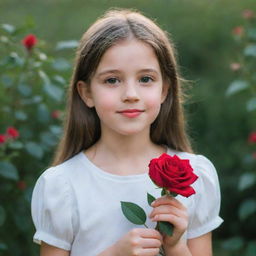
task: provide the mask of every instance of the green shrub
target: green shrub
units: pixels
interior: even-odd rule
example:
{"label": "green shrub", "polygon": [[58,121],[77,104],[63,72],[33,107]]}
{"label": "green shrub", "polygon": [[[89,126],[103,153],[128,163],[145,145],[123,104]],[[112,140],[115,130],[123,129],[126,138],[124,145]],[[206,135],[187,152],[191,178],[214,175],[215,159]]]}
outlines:
{"label": "green shrub", "polygon": [[[61,110],[65,99],[64,89],[67,85],[66,74],[70,67],[70,62],[64,59],[55,59],[43,52],[48,43],[38,40],[34,35],[25,35],[27,28],[23,26],[18,28],[8,24],[3,24],[0,28],[1,32],[0,41],[0,116],[0,194],[0,254],[5,256],[12,255],[33,255],[36,249],[32,242],[34,230],[31,219],[30,208],[31,193],[36,179],[50,161],[52,156],[53,149],[56,144],[61,133],[60,121],[63,115]],[[62,42],[58,44],[58,50],[75,46],[76,42]]]}

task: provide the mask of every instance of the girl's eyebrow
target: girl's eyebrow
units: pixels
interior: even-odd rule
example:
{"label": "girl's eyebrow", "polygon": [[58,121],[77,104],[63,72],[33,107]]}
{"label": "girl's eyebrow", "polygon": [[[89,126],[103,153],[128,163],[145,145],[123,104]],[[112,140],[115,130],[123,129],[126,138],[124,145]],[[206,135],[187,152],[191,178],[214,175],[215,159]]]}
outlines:
{"label": "girl's eyebrow", "polygon": [[121,73],[121,71],[116,69],[112,69],[110,70],[105,70],[101,72],[100,72],[97,74],[95,75],[99,77],[106,74],[111,73]]}
{"label": "girl's eyebrow", "polygon": [[152,73],[159,74],[159,73],[156,69],[150,68],[145,69],[139,70],[138,74],[139,73],[145,73],[143,72]]}
{"label": "girl's eyebrow", "polygon": [[[106,74],[111,73],[123,73],[119,70],[115,69],[111,69],[109,70],[105,70],[95,75],[98,77],[99,77]],[[145,68],[147,69],[142,69],[137,72],[138,73],[142,73],[146,72],[158,74],[160,73],[155,69],[151,68]]]}

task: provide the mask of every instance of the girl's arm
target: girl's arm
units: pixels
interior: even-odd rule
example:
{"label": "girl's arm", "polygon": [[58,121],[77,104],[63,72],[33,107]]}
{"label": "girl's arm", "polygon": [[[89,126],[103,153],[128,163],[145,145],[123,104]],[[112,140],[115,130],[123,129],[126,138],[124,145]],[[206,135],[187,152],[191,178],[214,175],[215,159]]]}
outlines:
{"label": "girl's arm", "polygon": [[70,254],[70,252],[56,247],[50,245],[46,243],[42,242],[40,249],[40,256],[69,256]]}
{"label": "girl's arm", "polygon": [[187,243],[183,242],[178,243],[178,244],[171,249],[170,249],[166,252],[166,256],[174,256],[172,255],[179,256],[212,256],[212,245],[211,232],[208,233],[203,235],[199,237],[193,239],[189,239]]}
{"label": "girl's arm", "polygon": [[210,232],[208,233],[203,235],[199,237],[191,239],[188,240],[187,244],[189,249],[192,254],[192,255],[203,256],[212,256],[212,233]]}

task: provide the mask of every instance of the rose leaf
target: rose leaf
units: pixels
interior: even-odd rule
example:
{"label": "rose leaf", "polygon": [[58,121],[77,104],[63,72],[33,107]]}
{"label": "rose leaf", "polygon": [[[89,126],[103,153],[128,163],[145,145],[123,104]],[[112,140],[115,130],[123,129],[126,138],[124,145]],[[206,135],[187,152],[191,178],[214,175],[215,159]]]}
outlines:
{"label": "rose leaf", "polygon": [[150,194],[148,192],[147,195],[147,200],[150,207],[151,205],[151,203],[156,200],[156,198]]}
{"label": "rose leaf", "polygon": [[158,222],[158,228],[160,232],[169,236],[172,236],[173,232],[173,226],[172,224],[168,222],[167,222],[162,221]]}
{"label": "rose leaf", "polygon": [[133,203],[129,202],[121,202],[121,205],[122,211],[125,216],[128,220],[134,224],[140,225],[144,225],[146,221],[146,214],[144,210],[139,206]]}

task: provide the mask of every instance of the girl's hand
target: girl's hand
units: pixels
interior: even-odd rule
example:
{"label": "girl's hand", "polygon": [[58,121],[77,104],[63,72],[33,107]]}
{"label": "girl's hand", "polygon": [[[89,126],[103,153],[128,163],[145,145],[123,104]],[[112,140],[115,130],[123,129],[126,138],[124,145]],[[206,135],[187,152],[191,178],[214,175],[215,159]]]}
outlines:
{"label": "girl's hand", "polygon": [[156,230],[155,229],[141,228],[137,228],[130,231],[113,246],[113,254],[111,255],[122,256],[155,256],[159,253],[159,249],[162,243],[162,237],[160,233]]}
{"label": "girl's hand", "polygon": [[188,216],[186,207],[176,199],[174,197],[166,195],[162,197],[157,199],[152,203],[152,207],[154,208],[149,216],[150,217],[152,221],[166,221],[174,225],[173,235],[171,236],[164,235],[163,238],[163,245],[165,249],[172,248],[173,248],[181,242],[180,239],[183,234],[186,230],[188,226]]}

